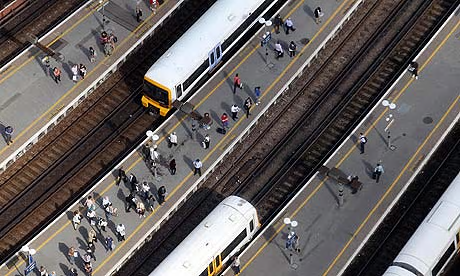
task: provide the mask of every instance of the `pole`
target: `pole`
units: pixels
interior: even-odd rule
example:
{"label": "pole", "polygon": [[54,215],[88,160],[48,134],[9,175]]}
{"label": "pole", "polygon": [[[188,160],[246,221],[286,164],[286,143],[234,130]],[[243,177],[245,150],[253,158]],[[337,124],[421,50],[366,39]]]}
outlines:
{"label": "pole", "polygon": [[343,206],[344,202],[344,198],[343,191],[344,191],[343,184],[341,183],[339,183],[338,192],[338,201],[339,207]]}

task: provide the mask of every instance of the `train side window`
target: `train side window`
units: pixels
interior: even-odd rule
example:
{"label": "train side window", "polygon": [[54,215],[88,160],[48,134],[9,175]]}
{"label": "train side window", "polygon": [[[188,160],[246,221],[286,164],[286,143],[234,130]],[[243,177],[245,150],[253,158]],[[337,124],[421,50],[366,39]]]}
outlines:
{"label": "train side window", "polygon": [[208,268],[207,268],[198,276],[208,276]]}
{"label": "train side window", "polygon": [[254,220],[251,220],[249,224],[250,228],[250,232],[253,232],[254,228]]}
{"label": "train side window", "polygon": [[182,95],[183,91],[182,89],[182,85],[180,84],[176,86],[176,99],[180,98]]}
{"label": "train side window", "polygon": [[456,234],[456,241],[458,245],[460,242],[460,234],[458,231]]}
{"label": "train side window", "polygon": [[246,229],[243,229],[243,231],[227,246],[223,251],[221,255],[222,259],[224,259],[246,238],[247,234],[247,233]]}
{"label": "train side window", "polygon": [[455,251],[455,245],[456,244],[452,243],[451,244],[447,249],[433,269],[432,271],[432,275],[438,275],[438,274],[453,254]]}
{"label": "train side window", "polygon": [[219,44],[217,48],[216,46],[216,59],[219,60],[222,54],[221,44],[220,46]]}
{"label": "train side window", "polygon": [[215,55],[214,51],[213,51],[209,53],[209,63],[210,67],[214,67],[213,66],[215,62]]}

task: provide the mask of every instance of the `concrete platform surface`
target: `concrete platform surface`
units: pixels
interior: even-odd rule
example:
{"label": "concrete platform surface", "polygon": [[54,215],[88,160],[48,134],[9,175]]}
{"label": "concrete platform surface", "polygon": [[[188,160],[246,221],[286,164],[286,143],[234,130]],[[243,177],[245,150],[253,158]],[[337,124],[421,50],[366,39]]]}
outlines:
{"label": "concrete platform surface", "polygon": [[[315,25],[310,11],[317,5],[317,1],[289,2],[280,14],[284,17],[291,17],[296,25],[297,30],[289,35],[282,33],[274,35],[274,39],[285,41],[295,40],[298,46],[298,55],[292,59],[286,53],[285,57],[278,60],[272,58],[268,67],[265,58],[265,49],[260,47],[259,33],[195,95],[191,98],[190,103],[197,107],[200,113],[209,112],[213,120],[212,128],[208,131],[200,129],[193,133],[191,126],[192,121],[189,117],[178,112],[155,131],[161,138],[157,141],[160,158],[157,177],[153,176],[141,155],[137,152],[131,155],[122,165],[128,174],[134,173],[140,182],[146,181],[155,195],[158,188],[163,184],[169,193],[165,205],[160,207],[155,204],[155,212],[147,212],[146,218],[140,218],[135,212],[125,213],[125,198],[129,191],[128,185],[122,184],[116,187],[113,175],[108,176],[89,193],[97,199],[98,206],[96,210],[97,216],[104,216],[104,211],[100,206],[102,196],[109,196],[114,206],[119,209],[119,216],[111,218],[107,232],[100,232],[96,229],[99,241],[103,241],[107,236],[111,236],[115,241],[116,246],[114,251],[107,251],[101,242],[96,243],[96,261],[92,261],[94,275],[107,275],[121,264],[122,260],[133,252],[164,216],[168,215],[183,195],[199,181],[205,178],[192,175],[192,161],[199,157],[203,162],[203,172],[210,171],[212,166],[236,141],[261,113],[298,70],[311,58],[321,43],[345,16],[353,1],[328,1],[322,4],[327,12],[321,25]],[[81,199],[56,221],[30,243],[30,247],[38,251],[35,257],[39,266],[44,265],[49,271],[56,271],[58,275],[67,274],[72,266],[67,257],[68,248],[72,246],[81,253],[85,251],[88,232],[91,227],[85,218],[76,232],[71,225],[72,211],[79,209],[86,212],[82,205],[84,199]],[[230,106],[236,102],[241,108],[246,97],[254,97],[253,88],[261,85],[263,94],[261,103],[251,110],[251,116],[247,120],[241,110],[238,121],[230,121],[230,129],[224,137],[215,131],[220,125],[220,115],[224,112],[230,113]],[[24,270],[24,261],[19,257],[0,268],[1,275],[17,275]],[[232,95],[232,80],[235,73],[239,73],[245,88]],[[126,241],[116,242],[115,225],[122,223],[126,226]],[[177,132],[179,146],[169,148],[165,139],[171,132]],[[177,165],[177,175],[171,175],[168,169],[169,160],[175,158]],[[201,143],[206,133],[211,137],[211,149],[203,149]],[[75,264],[80,273],[83,268],[83,262],[79,258]],[[302,44],[306,37],[310,39],[309,45]]]}
{"label": "concrete platform surface", "polygon": [[[14,143],[8,146],[4,140],[0,141],[0,163],[4,164],[23,151],[44,128],[52,121],[56,120],[60,112],[86,91],[99,84],[98,80],[131,48],[148,29],[154,28],[178,5],[183,1],[169,0],[159,7],[155,15],[148,9],[146,1],[139,1],[144,13],[143,22],[137,24],[134,14],[136,2],[132,1],[113,0],[104,4],[105,23],[104,28],[108,33],[114,32],[118,39],[114,53],[110,56],[105,58],[100,40],[100,35],[103,29],[102,7],[97,0],[85,6],[47,35],[41,40],[41,44],[45,45],[64,56],[63,60],[50,59],[49,67],[45,66],[42,60],[46,55],[35,46],[31,47],[15,60],[0,70],[0,132],[4,135],[4,127],[10,125],[14,128],[13,138]],[[84,64],[87,68],[87,74],[86,78],[75,83],[72,80],[71,66],[75,64]],[[62,71],[61,83],[57,84],[53,81],[52,70],[56,66]],[[97,54],[96,62],[90,63],[89,49],[92,45]],[[114,14],[118,8],[118,14]]]}
{"label": "concrete platform surface", "polygon": [[[425,159],[448,130],[460,118],[460,96],[458,86],[458,75],[460,71],[460,61],[456,58],[460,53],[457,36],[452,35],[458,33],[460,22],[457,14],[417,60],[420,65],[420,78],[416,80],[407,72],[388,93],[387,97],[390,102],[396,103],[397,107],[392,111],[381,105],[377,106],[368,117],[325,165],[330,168],[337,167],[347,175],[357,175],[364,184],[363,189],[354,195],[345,187],[344,202],[342,207],[338,207],[338,186],[336,181],[319,175],[313,178],[305,188],[279,218],[241,257],[241,276],[272,275],[339,275],[353,255],[399,193],[404,190],[409,181],[422,166]],[[285,248],[288,233],[293,230],[298,234],[300,253],[293,253]],[[372,172],[378,162],[384,166],[384,172],[378,184],[372,177]],[[364,154],[360,154],[358,138],[362,131],[368,138]],[[287,217],[298,222],[298,227],[292,228],[282,222]],[[388,147],[388,133],[394,149]],[[393,122],[385,120],[392,114]],[[234,275],[230,269],[225,275]]]}

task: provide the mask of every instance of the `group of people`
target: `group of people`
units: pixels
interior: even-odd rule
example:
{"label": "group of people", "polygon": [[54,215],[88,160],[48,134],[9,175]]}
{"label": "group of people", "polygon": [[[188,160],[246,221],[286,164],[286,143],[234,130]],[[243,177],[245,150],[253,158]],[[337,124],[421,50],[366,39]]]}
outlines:
{"label": "group of people", "polygon": [[118,40],[116,36],[112,33],[108,34],[106,31],[102,31],[100,40],[103,47],[104,54],[105,56],[109,56],[112,55],[113,51],[115,48],[115,44]]}
{"label": "group of people", "polygon": [[87,69],[85,65],[83,64],[74,64],[71,69],[73,75],[72,79],[75,83],[78,82],[79,79],[84,79],[87,73]]}

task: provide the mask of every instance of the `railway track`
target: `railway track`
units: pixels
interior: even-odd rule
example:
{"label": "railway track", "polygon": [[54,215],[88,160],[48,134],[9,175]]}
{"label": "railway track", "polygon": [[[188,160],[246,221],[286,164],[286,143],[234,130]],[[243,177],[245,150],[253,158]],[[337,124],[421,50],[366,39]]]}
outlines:
{"label": "railway track", "polygon": [[36,0],[31,1],[20,10],[6,20],[3,20],[0,26],[0,67],[2,67],[11,60],[31,45],[31,40],[35,37],[40,38],[80,7],[85,4],[85,1],[79,0],[67,0],[63,1],[51,0]]}
{"label": "railway track", "polygon": [[251,134],[230,156],[203,185],[200,191],[191,198],[191,205],[187,201],[172,219],[165,224],[140,251],[133,260],[128,262],[117,275],[124,275],[135,270],[137,275],[148,275],[175,247],[188,233],[186,229],[193,229],[190,225],[197,225],[185,218],[205,217],[215,205],[216,200],[232,194],[237,194],[255,203],[263,223],[268,223],[277,212],[316,171],[376,102],[401,72],[405,70],[412,59],[441,24],[458,1],[420,1],[368,1],[355,17],[342,29],[344,33],[338,35],[335,41],[336,45],[330,47],[319,58],[316,68],[312,67],[312,72],[306,72],[293,84],[289,93],[285,95]]}
{"label": "railway track", "polygon": [[180,14],[177,10],[153,37],[143,45],[148,45],[137,52],[80,106],[55,127],[52,131],[0,176],[0,243],[0,263],[4,262],[26,242],[30,239],[86,191],[104,175],[110,171],[114,165],[137,146],[145,138],[145,131],[162,123],[163,119],[148,115],[141,106],[139,94],[145,72],[214,2],[216,0],[189,0],[180,9]]}
{"label": "railway track", "polygon": [[457,124],[445,139],[409,187],[378,228],[372,235],[366,244],[360,251],[345,271],[343,276],[378,275],[382,275],[430,211],[456,176],[460,170],[460,131],[460,124]]}

